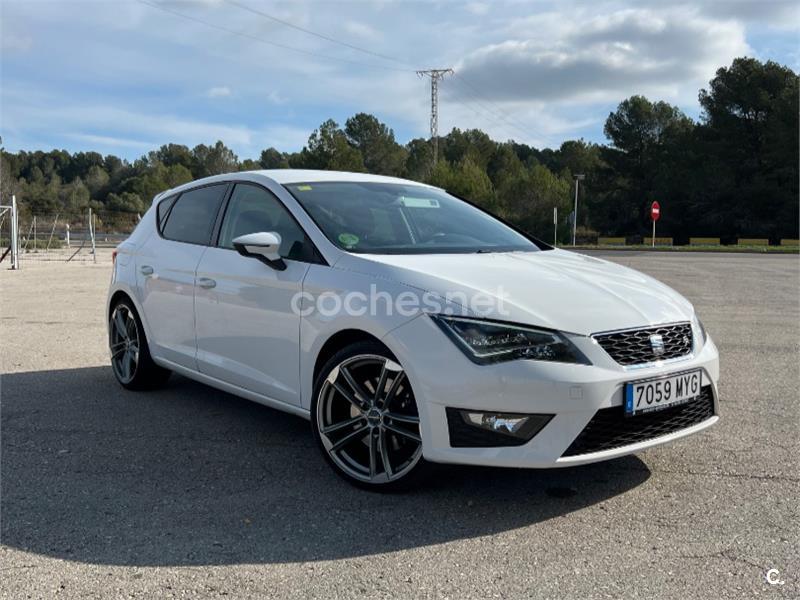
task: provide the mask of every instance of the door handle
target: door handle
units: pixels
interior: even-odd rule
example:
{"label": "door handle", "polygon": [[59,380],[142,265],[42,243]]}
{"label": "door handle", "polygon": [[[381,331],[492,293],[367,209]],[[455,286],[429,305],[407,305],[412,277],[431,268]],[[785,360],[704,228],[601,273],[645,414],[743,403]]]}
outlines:
{"label": "door handle", "polygon": [[197,281],[197,285],[202,288],[209,289],[216,287],[216,281],[210,278],[201,277]]}
{"label": "door handle", "polygon": [[148,276],[153,274],[154,270],[152,266],[147,265],[143,265],[140,267],[140,271],[143,275]]}

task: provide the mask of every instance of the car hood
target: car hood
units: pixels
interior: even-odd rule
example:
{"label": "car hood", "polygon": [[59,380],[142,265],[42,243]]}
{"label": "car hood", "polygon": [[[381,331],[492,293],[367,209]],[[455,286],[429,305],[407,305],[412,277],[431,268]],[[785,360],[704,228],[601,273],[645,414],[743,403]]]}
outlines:
{"label": "car hood", "polygon": [[333,266],[397,282],[447,298],[461,305],[466,297],[468,303],[479,294],[503,301],[477,304],[483,317],[538,326],[586,335],[598,332],[690,320],[694,313],[692,305],[678,293],[653,278],[629,268],[592,257],[560,250],[536,252],[517,252],[474,254],[392,255],[346,254]]}

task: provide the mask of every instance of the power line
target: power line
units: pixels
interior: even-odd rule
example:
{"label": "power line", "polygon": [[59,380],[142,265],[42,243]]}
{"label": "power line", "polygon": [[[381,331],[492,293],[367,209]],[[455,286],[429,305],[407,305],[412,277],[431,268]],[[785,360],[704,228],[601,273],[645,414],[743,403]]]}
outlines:
{"label": "power line", "polygon": [[514,127],[504,120],[480,101],[476,100],[474,95],[467,91],[466,87],[460,85],[457,79],[452,79],[458,86],[455,97],[450,100],[463,106],[479,117],[498,127],[509,134],[509,139],[518,139],[520,136],[520,131],[518,127]]}
{"label": "power line", "polygon": [[[399,64],[411,66],[407,61],[391,56],[375,52],[371,50],[342,41],[325,34],[310,30],[241,3],[237,0],[225,0],[226,2],[246,11],[260,16],[280,24],[338,45]],[[528,127],[512,119],[498,107],[494,105],[490,106],[481,102],[477,95],[481,92],[462,76],[460,76],[452,70],[448,71],[460,80],[455,83],[461,83],[463,87],[472,89],[470,95],[474,97],[476,103],[480,105],[494,122],[506,123],[506,130],[510,125],[513,138],[520,132],[531,138],[544,137],[540,134],[531,136]],[[438,119],[438,106],[438,102],[434,103],[432,98],[432,109],[431,120]],[[427,69],[423,73],[432,73],[438,69]],[[432,88],[439,82],[431,78]],[[481,114],[472,109],[475,114]],[[432,133],[432,139],[436,137]]]}
{"label": "power line", "polygon": [[[455,73],[455,81],[470,90],[473,97],[479,105],[483,106],[489,111],[498,115],[500,119],[513,127],[518,128],[524,133],[533,138],[538,137],[543,138],[542,133],[534,129],[528,129],[530,127],[513,118],[500,108],[483,94],[480,89],[473,85],[460,74]],[[532,133],[536,135],[530,135]]]}
{"label": "power line", "polygon": [[[364,63],[274,42],[248,33],[231,29],[167,7],[147,0],[136,0],[140,3],[184,19],[230,34],[271,46],[317,58],[321,58],[355,66],[399,72],[413,72],[411,68],[401,68],[371,63]],[[455,76],[453,81],[462,88],[485,113],[485,115],[464,103],[476,114],[499,124],[513,134],[522,133],[531,138],[544,137],[534,130],[537,135],[530,135],[527,126],[513,119],[495,104],[486,98],[479,89],[453,70],[448,71]],[[282,25],[359,52],[399,64],[411,66],[407,61],[339,40],[327,35],[307,29],[241,3],[236,0],[225,0],[226,2],[246,11]],[[431,123],[432,139],[436,145],[438,134],[438,81],[431,77],[432,87],[432,98]],[[431,73],[442,70],[429,69],[417,73]],[[434,102],[434,92],[437,98]]]}
{"label": "power line", "polygon": [[225,0],[226,2],[250,13],[258,15],[288,27],[319,38],[332,43],[376,57],[403,65],[410,65],[405,61],[345,42],[336,39],[321,33],[307,29],[264,12],[241,3],[235,0]]}
{"label": "power line", "polygon": [[340,62],[356,66],[379,69],[403,72],[412,72],[412,69],[402,69],[385,65],[372,64],[359,62],[307,50],[267,40],[263,38],[240,31],[233,30],[175,10],[162,5],[144,0],[136,0],[140,3],[162,11],[229,34],[249,39],[263,44],[306,55]]}

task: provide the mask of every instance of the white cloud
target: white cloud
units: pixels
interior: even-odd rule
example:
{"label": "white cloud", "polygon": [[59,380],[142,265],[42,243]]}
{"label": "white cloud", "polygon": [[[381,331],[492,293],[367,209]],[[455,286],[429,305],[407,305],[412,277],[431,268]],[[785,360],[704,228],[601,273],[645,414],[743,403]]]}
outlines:
{"label": "white cloud", "polygon": [[[400,141],[427,135],[430,104],[430,83],[412,73],[414,68],[452,66],[479,91],[481,99],[449,77],[441,84],[440,129],[479,127],[498,138],[552,146],[577,135],[600,141],[607,111],[630,94],[640,93],[675,103],[691,114],[697,113],[697,90],[735,56],[747,54],[797,65],[797,4],[786,0],[666,0],[644,3],[622,0],[548,2],[532,1],[491,2],[487,0],[408,2],[385,0],[333,3],[305,0],[278,3],[241,0],[251,7],[306,28],[411,63],[406,73],[329,60],[333,58],[403,69],[404,65],[368,56],[297,31],[218,0],[155,0],[159,5],[189,16],[185,18],[141,3],[73,0],[62,2],[14,2],[4,2],[0,33],[3,51],[2,118],[7,145],[30,148],[47,145],[69,148],[78,140],[86,150],[93,143],[130,149],[122,154],[132,158],[140,145],[171,141],[193,145],[222,139],[241,156],[252,157],[269,144],[287,150],[302,147],[311,131],[329,116],[341,122],[356,112],[371,112],[395,130]],[[298,47],[304,54],[271,44]]]}
{"label": "white cloud", "polygon": [[796,29],[800,23],[800,4],[795,0],[712,0],[696,5],[702,12],[712,17],[727,19],[734,19],[744,22],[761,22],[777,29]]}
{"label": "white cloud", "polygon": [[139,140],[101,135],[78,133],[69,135],[68,137],[81,141],[87,142],[94,146],[105,148],[132,148],[142,150],[153,149],[151,143]]}
{"label": "white cloud", "polygon": [[216,86],[212,87],[205,92],[205,95],[210,98],[217,98],[230,97],[232,94],[231,90],[226,86]]}
{"label": "white cloud", "polygon": [[685,11],[625,10],[563,25],[554,38],[552,31],[527,39],[515,39],[487,45],[468,55],[456,68],[457,72],[493,99],[504,101],[574,101],[595,102],[621,98],[634,93],[657,93],[681,99],[685,93],[696,94],[697,88],[712,76],[717,68],[750,51],[743,26],[733,21],[716,21],[696,15],[688,16]]}
{"label": "white cloud", "polygon": [[[122,145],[129,146],[131,141],[154,146],[169,142],[182,143],[190,146],[220,139],[231,145],[248,146],[253,142],[255,131],[247,126],[187,118],[167,113],[120,108],[104,104],[79,103],[62,105],[57,112],[52,110],[54,99],[44,95],[24,95],[13,91],[3,99],[3,121],[11,123],[24,123],[32,131],[45,132],[52,137],[59,135],[89,141],[91,135],[96,141],[111,142],[115,140],[125,140]],[[137,132],[135,138],[126,133],[133,130]],[[19,101],[23,96],[27,102]]]}

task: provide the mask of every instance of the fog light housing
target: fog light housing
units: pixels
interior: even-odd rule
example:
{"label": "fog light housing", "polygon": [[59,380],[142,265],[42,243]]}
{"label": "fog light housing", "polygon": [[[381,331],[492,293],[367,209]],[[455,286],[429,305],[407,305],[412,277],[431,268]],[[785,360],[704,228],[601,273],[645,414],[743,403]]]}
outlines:
{"label": "fog light housing", "polygon": [[528,414],[456,409],[447,407],[447,415],[451,447],[494,447],[523,445],[532,439],[553,418],[553,414]]}

